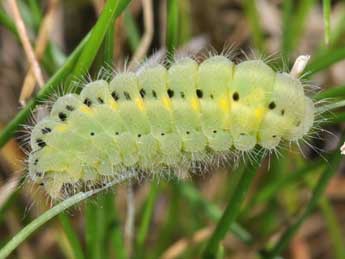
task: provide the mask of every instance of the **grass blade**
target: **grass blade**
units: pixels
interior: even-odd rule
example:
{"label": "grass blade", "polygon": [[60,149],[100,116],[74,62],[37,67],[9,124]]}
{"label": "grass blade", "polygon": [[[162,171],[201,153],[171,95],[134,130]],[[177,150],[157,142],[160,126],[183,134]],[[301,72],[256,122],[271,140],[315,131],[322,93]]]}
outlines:
{"label": "grass blade", "polygon": [[208,242],[202,257],[205,258],[216,258],[219,247],[219,243],[223,240],[230,227],[233,223],[239,213],[241,205],[249,188],[249,186],[256,172],[256,168],[248,168],[242,172],[243,174],[241,178],[238,185],[235,189],[228,202],[228,204],[211,237]]}
{"label": "grass blade", "polygon": [[153,211],[159,188],[159,185],[154,182],[151,184],[151,188],[146,201],[142,217],[137,236],[137,251],[140,255],[141,254],[143,253],[143,249],[144,243],[146,239],[153,212]]}
{"label": "grass blade", "polygon": [[168,7],[167,24],[167,49],[170,56],[171,59],[172,57],[175,49],[177,45],[178,39],[178,12],[179,12],[178,7],[178,0],[168,0],[168,4],[167,9]]}
{"label": "grass blade", "polygon": [[122,183],[131,178],[136,177],[136,173],[130,173],[123,176],[120,176],[111,182],[100,188],[92,190],[85,192],[80,192],[61,202],[41,215],[19,231],[5,246],[0,249],[0,259],[4,259],[14,250],[27,238],[36,230],[41,226],[60,213],[71,207],[76,204],[92,196],[117,184]]}
{"label": "grass blade", "polygon": [[68,240],[73,252],[75,259],[83,259],[85,258],[83,253],[82,248],[77,235],[73,229],[73,227],[68,217],[68,216],[63,213],[62,213],[59,215],[59,219],[62,226],[65,234],[66,234]]}
{"label": "grass blade", "polygon": [[267,255],[265,253],[264,257],[268,259],[272,259],[278,256],[288,244],[291,239],[307,217],[308,217],[317,205],[326,187],[328,182],[333,175],[337,168],[341,158],[340,152],[337,150],[333,156],[328,166],[321,175],[313,191],[313,194],[309,202],[306,206],[300,217],[286,230],[278,241],[273,248],[269,251]]}
{"label": "grass blade", "polygon": [[330,203],[326,197],[323,197],[320,202],[320,207],[325,219],[327,225],[334,249],[334,254],[336,259],[344,259],[345,257],[345,248],[344,243],[345,245],[344,239],[341,232],[341,227],[337,219],[334,211]]}

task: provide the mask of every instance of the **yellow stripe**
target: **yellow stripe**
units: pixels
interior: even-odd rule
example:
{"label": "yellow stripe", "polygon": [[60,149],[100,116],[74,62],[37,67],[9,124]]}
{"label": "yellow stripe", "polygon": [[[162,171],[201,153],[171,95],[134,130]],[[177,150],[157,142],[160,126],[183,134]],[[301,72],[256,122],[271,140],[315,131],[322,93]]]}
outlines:
{"label": "yellow stripe", "polygon": [[111,100],[109,104],[111,109],[115,111],[117,110],[117,103],[115,101]]}
{"label": "yellow stripe", "polygon": [[68,130],[68,126],[65,124],[60,124],[58,125],[53,129],[56,130],[59,132],[63,132],[67,130]]}
{"label": "yellow stripe", "polygon": [[93,113],[92,109],[91,109],[88,107],[84,105],[82,105],[79,110],[80,110],[80,112],[90,115],[94,114]]}
{"label": "yellow stripe", "polygon": [[135,102],[136,106],[140,109],[139,110],[143,111],[145,108],[144,102],[141,100],[143,99],[137,98],[136,97]]}
{"label": "yellow stripe", "polygon": [[265,108],[263,107],[260,107],[256,108],[254,112],[256,117],[258,121],[262,121],[263,118],[265,114]]}
{"label": "yellow stripe", "polygon": [[194,97],[194,98],[191,99],[191,104],[192,108],[196,111],[199,111],[200,108],[198,99]]}
{"label": "yellow stripe", "polygon": [[170,110],[171,108],[171,102],[168,97],[163,97],[162,100],[163,105],[166,109]]}
{"label": "yellow stripe", "polygon": [[218,103],[219,107],[223,112],[227,114],[228,112],[229,114],[230,108],[230,104],[227,98],[228,97],[222,97],[219,101]]}

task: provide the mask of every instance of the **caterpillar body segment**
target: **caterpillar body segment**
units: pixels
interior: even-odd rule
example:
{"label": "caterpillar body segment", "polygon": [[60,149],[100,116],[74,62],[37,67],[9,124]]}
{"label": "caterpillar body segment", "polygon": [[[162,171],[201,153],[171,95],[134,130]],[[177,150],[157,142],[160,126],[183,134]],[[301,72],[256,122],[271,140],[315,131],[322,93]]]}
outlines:
{"label": "caterpillar body segment", "polygon": [[220,154],[229,154],[234,151],[248,152],[257,145],[270,150],[277,148],[281,141],[297,141],[308,133],[314,122],[314,105],[311,99],[305,96],[301,82],[288,74],[275,72],[261,60],[245,61],[237,65],[224,56],[214,56],[199,64],[191,58],[181,59],[168,69],[161,65],[149,66],[137,73],[125,72],[117,74],[110,82],[99,80],[88,83],[79,94],[68,94],[58,98],[51,110],[50,116],[39,122],[34,128],[31,135],[31,151],[28,161],[30,178],[36,182],[41,183],[53,198],[59,197],[64,186],[68,184],[76,186],[88,183],[96,183],[132,170],[152,172],[173,171],[182,168],[187,169],[196,162],[206,162],[213,157]]}

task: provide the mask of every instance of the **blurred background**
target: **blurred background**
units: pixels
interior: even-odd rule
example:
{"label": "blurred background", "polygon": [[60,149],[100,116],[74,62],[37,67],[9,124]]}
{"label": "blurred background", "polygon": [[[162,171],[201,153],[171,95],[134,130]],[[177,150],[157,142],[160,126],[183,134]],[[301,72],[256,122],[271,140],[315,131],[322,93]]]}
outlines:
{"label": "blurred background", "polygon": [[[16,249],[9,258],[199,258],[202,251],[225,207],[242,171],[257,166],[255,177],[236,222],[236,227],[231,228],[222,244],[221,258],[264,258],[267,251],[278,243],[283,232],[301,218],[300,223],[282,252],[281,257],[298,259],[319,258],[345,258],[345,185],[344,164],[339,157],[339,149],[344,133],[344,115],[341,109],[325,115],[320,124],[322,128],[316,138],[308,140],[314,148],[304,143],[300,150],[294,145],[264,159],[260,165],[243,163],[233,170],[231,166],[194,175],[183,181],[171,179],[142,180],[133,185],[133,197],[135,212],[135,219],[132,231],[128,231],[128,185],[117,186],[115,190],[104,193],[64,212],[38,230]],[[128,6],[114,22],[113,31],[113,58],[106,60],[99,51],[90,70],[91,76],[96,77],[99,66],[113,64],[115,68],[121,69],[127,61],[131,64],[157,53],[164,48],[183,54],[195,54],[204,48],[209,51],[220,53],[231,46],[242,59],[245,53],[250,56],[269,57],[274,67],[289,69],[298,55],[310,54],[312,58],[306,70],[306,79],[309,85],[320,87],[309,87],[316,101],[326,98],[330,101],[344,99],[345,72],[345,1],[285,0],[132,0]],[[0,5],[0,132],[30,98],[52,77],[95,24],[105,4],[104,0],[16,0],[1,0]],[[24,181],[25,169],[22,162],[27,148],[22,140],[24,135],[20,127],[13,138],[0,151],[0,248],[27,224],[50,208],[52,204],[40,188]],[[308,217],[300,218],[313,196],[313,190],[322,176],[328,174],[333,176],[324,183],[325,190]],[[30,69],[30,45],[39,69]],[[18,29],[18,18],[24,22],[27,42],[23,41],[22,31]],[[325,2],[331,2],[329,13],[325,12]],[[12,10],[14,5],[18,8],[19,14]]]}

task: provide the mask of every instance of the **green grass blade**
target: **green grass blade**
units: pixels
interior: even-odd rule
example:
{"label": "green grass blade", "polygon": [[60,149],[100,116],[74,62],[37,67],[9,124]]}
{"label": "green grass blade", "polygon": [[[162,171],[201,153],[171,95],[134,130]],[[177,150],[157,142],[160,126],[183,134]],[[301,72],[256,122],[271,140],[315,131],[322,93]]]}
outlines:
{"label": "green grass blade", "polygon": [[228,204],[224,212],[207,244],[202,257],[205,258],[216,258],[217,253],[221,240],[223,240],[230,227],[233,223],[239,213],[242,203],[249,188],[249,186],[253,179],[256,172],[256,168],[247,168],[243,173],[238,185],[229,199]]}
{"label": "green grass blade", "polygon": [[63,213],[62,212],[59,216],[59,219],[62,226],[65,234],[66,234],[67,238],[72,249],[73,253],[75,259],[85,259],[82,248],[77,235],[73,229],[73,227],[68,217],[68,216]]}
{"label": "green grass blade", "polygon": [[143,248],[147,235],[153,212],[155,201],[157,197],[159,186],[157,183],[153,182],[151,185],[151,188],[147,198],[143,213],[141,222],[138,230],[137,239],[137,248],[139,253],[143,252]]}
{"label": "green grass blade", "polygon": [[345,49],[343,46],[342,48],[334,49],[330,49],[322,52],[316,56],[312,58],[311,62],[307,66],[305,70],[309,72],[308,76],[309,75],[311,75],[322,70],[327,69],[332,65],[338,62],[343,60],[345,57]]}
{"label": "green grass blade", "polygon": [[61,202],[41,215],[19,231],[5,246],[1,248],[0,253],[0,259],[4,259],[14,250],[27,238],[36,230],[41,226],[60,213],[78,203],[105,189],[105,188],[100,188],[100,189],[84,192],[79,193]]}
{"label": "green grass blade", "polygon": [[38,28],[40,23],[41,23],[42,17],[41,7],[40,7],[38,2],[36,1],[38,0],[28,0],[28,4],[31,12],[34,28],[36,29]]}
{"label": "green grass blade", "polygon": [[5,10],[0,9],[0,24],[13,33],[17,38],[18,40],[18,36],[15,24],[14,23],[10,17],[3,11]]}
{"label": "green grass blade", "polygon": [[266,202],[270,199],[272,198],[281,190],[287,185],[297,183],[300,178],[304,177],[309,174],[315,172],[313,171],[322,165],[322,161],[318,161],[318,162],[312,164],[308,164],[304,166],[299,170],[293,173],[289,173],[286,177],[281,178],[269,185],[264,188],[257,193],[253,199],[250,206],[251,208],[254,204]]}
{"label": "green grass blade", "polygon": [[345,257],[345,241],[342,235],[341,228],[338,221],[334,211],[329,201],[326,197],[323,197],[320,202],[320,207],[326,222],[332,242],[333,248],[334,246],[334,253],[335,259],[344,259]]}
{"label": "green grass blade", "polygon": [[19,231],[5,246],[0,249],[0,259],[4,259],[14,250],[27,238],[36,230],[51,219],[62,212],[76,204],[88,198],[117,184],[122,183],[136,176],[135,172],[119,177],[111,182],[110,182],[103,187],[85,192],[80,192],[69,198],[59,203],[52,208],[45,212],[26,226]]}
{"label": "green grass blade", "polygon": [[167,49],[171,59],[172,57],[175,49],[177,45],[178,39],[178,30],[179,26],[178,21],[179,10],[178,5],[178,0],[168,0],[168,4],[167,6],[168,10],[167,19]]}
{"label": "green grass blade", "polygon": [[130,2],[130,0],[119,0],[121,1],[113,0],[108,0],[105,5],[101,14],[96,24],[93,29],[89,39],[87,43],[83,49],[71,75],[67,83],[71,83],[71,81],[79,78],[87,72],[96,56],[99,49],[102,43],[107,31],[109,27],[113,22],[113,18],[118,16]]}
{"label": "green grass blade", "polygon": [[337,150],[333,156],[327,167],[321,175],[313,191],[313,194],[310,200],[306,206],[300,217],[285,231],[278,241],[270,251],[263,256],[267,259],[272,259],[278,256],[285,248],[289,243],[291,239],[305,220],[311,213],[317,205],[326,187],[328,182],[333,175],[337,168],[341,158],[340,152]]}
{"label": "green grass blade", "polygon": [[331,87],[325,90],[318,93],[314,96],[312,97],[316,100],[320,100],[328,98],[341,98],[345,97],[345,85],[340,85],[342,86],[337,86]]}
{"label": "green grass blade", "polygon": [[95,201],[91,200],[86,203],[85,212],[85,235],[87,251],[88,258],[95,259],[100,259],[102,252],[102,230],[104,222],[102,215],[103,210],[99,208],[99,204]]}

